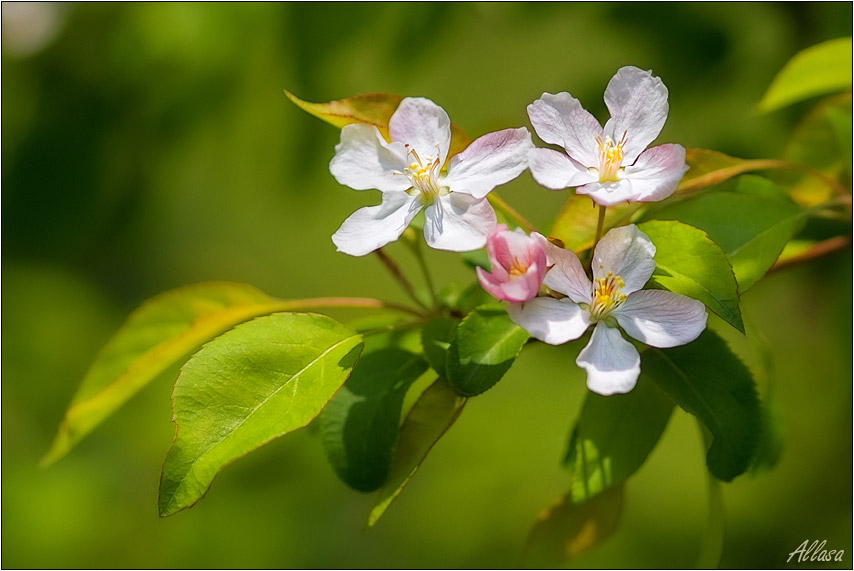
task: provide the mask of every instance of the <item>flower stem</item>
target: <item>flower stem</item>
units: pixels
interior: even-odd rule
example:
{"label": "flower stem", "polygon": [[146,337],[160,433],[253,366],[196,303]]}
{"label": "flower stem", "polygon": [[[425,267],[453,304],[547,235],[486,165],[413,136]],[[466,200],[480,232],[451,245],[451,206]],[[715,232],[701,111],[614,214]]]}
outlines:
{"label": "flower stem", "polygon": [[490,202],[499,210],[507,216],[514,219],[529,233],[536,231],[536,228],[526,219],[494,192],[492,192],[487,197]]}
{"label": "flower stem", "polygon": [[283,300],[277,306],[277,310],[290,311],[290,310],[316,308],[329,308],[333,307],[358,309],[363,308],[386,308],[404,312],[423,318],[424,314],[419,311],[409,307],[391,302],[372,298],[342,297],[323,297],[319,298],[309,298],[293,300]]}
{"label": "flower stem", "polygon": [[436,314],[441,313],[441,308],[428,267],[427,267],[420,244],[421,244],[420,240],[416,239],[410,242],[412,249],[424,276],[427,287],[434,305],[434,310]]}
{"label": "flower stem", "polygon": [[[723,500],[719,481],[707,470],[707,486],[709,507],[708,518],[706,528],[702,536],[700,550],[696,565],[696,569],[713,569],[719,567],[723,550],[725,526],[725,518]],[[703,451],[707,450],[711,442],[711,435],[698,419],[698,424],[704,444]]]}
{"label": "flower stem", "polygon": [[586,265],[589,269],[592,265],[594,252],[597,245],[602,236],[604,225],[606,209],[607,207],[603,205],[599,205],[597,227],[594,241],[588,253],[588,257],[586,261]]}
{"label": "flower stem", "polygon": [[416,304],[425,310],[429,311],[429,309],[416,295],[412,286],[400,270],[399,266],[381,249],[375,250],[375,252],[389,271],[397,280],[404,290]]}

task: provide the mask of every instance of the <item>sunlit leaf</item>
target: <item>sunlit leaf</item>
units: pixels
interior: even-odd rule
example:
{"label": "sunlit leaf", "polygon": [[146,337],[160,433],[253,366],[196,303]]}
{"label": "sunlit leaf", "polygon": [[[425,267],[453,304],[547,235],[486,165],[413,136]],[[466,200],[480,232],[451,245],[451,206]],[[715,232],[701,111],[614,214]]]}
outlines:
{"label": "sunlit leaf", "polygon": [[734,192],[715,191],[686,199],[655,212],[655,218],[662,220],[677,220],[705,231],[713,241],[721,247],[732,266],[738,285],[739,293],[743,294],[759,280],[775,262],[786,244],[802,226],[805,220],[804,213],[785,193],[768,180],[754,175],[745,175],[739,179]]}
{"label": "sunlit leaf", "polygon": [[568,495],[560,499],[542,513],[530,531],[525,548],[524,559],[528,568],[547,568],[560,567],[584,551],[599,544],[615,532],[619,524],[623,502],[623,485],[617,485],[589,500],[580,504],[574,503]]}
{"label": "sunlit leaf", "polygon": [[396,348],[384,348],[363,355],[349,378],[324,409],[319,418],[324,447],[331,465],[342,480],[356,490],[371,491],[380,487],[387,477],[399,433],[401,409],[405,395],[412,384],[429,367],[422,357]]}
{"label": "sunlit leaf", "polygon": [[[598,208],[589,196],[572,193],[563,205],[550,232],[550,236],[561,240],[566,248],[578,253],[593,247],[598,221]],[[603,235],[609,229],[626,223],[636,211],[642,207],[644,203],[623,203],[606,208]]]}
{"label": "sunlit leaf", "polygon": [[446,360],[446,370],[448,383],[462,394],[468,396],[474,396],[487,390],[500,380],[512,364],[529,338],[529,334],[511,320],[503,307],[496,305],[485,305],[476,308],[460,322],[448,349]]}
{"label": "sunlit leaf", "polygon": [[88,371],[61,424],[52,446],[42,461],[46,466],[64,456],[73,446],[162,371],[198,346],[234,325],[255,316],[287,308],[289,303],[273,298],[250,286],[225,282],[200,284],[167,292],[148,301],[135,311],[101,351]]}
{"label": "sunlit leaf", "polygon": [[461,412],[467,399],[454,391],[443,379],[439,379],[423,393],[410,412],[401,428],[399,442],[387,481],[378,492],[377,499],[369,515],[368,526],[373,526],[386,511],[395,498],[399,495],[421,465],[429,452],[455,421]]}
{"label": "sunlit leaf", "polygon": [[767,112],[819,95],[845,90],[850,90],[852,85],[852,38],[846,37],[827,41],[810,47],[796,54],[782,69],[774,79],[759,104],[760,111]]}
{"label": "sunlit leaf", "polygon": [[[403,98],[402,96],[384,93],[360,94],[339,100],[322,103],[313,103],[301,100],[285,89],[285,94],[292,102],[305,111],[339,128],[355,123],[361,123],[376,126],[387,140],[390,140],[388,129],[388,124],[391,117]],[[452,122],[451,127],[451,142],[448,157],[449,158],[466,148],[471,140],[465,132]]]}
{"label": "sunlit leaf", "polygon": [[731,265],[722,249],[701,230],[675,220],[642,222],[638,227],[647,234],[656,248],[655,256],[656,268],[653,277],[658,284],[669,290],[701,301],[712,311],[743,333],[744,327],[739,306],[738,287]]}
{"label": "sunlit leaf", "polygon": [[570,497],[573,503],[579,504],[626,480],[639,469],[657,443],[669,420],[674,404],[653,382],[642,375],[636,387],[630,393],[607,396],[602,396],[588,391],[581,412],[573,430],[566,462],[573,475]]}
{"label": "sunlit leaf", "polygon": [[706,426],[713,436],[713,442],[707,453],[707,465],[711,473],[718,479],[729,481],[746,471],[757,450],[761,421],[759,400],[751,373],[718,335],[707,329],[698,339],[686,345],[665,350],[650,348],[643,353],[641,369],[644,375],[654,380],[665,393],[686,411],[694,415]]}
{"label": "sunlit leaf", "polygon": [[171,515],[196,503],[204,494],[215,477],[224,466],[269,441],[306,425],[318,414],[347,378],[362,349],[362,337],[353,330],[326,316],[315,314],[279,313],[259,318],[239,326],[208,343],[184,365],[173,391],[173,418],[176,424],[176,437],[164,463],[161,480],[159,506],[161,516]]}
{"label": "sunlit leaf", "polygon": [[781,161],[770,159],[743,159],[732,157],[716,151],[706,149],[692,148],[686,150],[686,161],[690,168],[679,183],[676,193],[680,193],[694,191],[721,183],[733,177],[750,171],[777,168],[781,166]]}

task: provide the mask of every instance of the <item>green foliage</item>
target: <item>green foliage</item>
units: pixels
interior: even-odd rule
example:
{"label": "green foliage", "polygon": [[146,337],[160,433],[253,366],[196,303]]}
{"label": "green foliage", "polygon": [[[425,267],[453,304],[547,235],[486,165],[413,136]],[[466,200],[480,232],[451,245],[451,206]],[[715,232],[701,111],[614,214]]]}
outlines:
{"label": "green foliage", "polygon": [[511,321],[503,307],[495,305],[485,305],[476,308],[460,322],[451,341],[447,352],[445,369],[448,383],[464,396],[474,396],[487,390],[500,380],[512,364],[529,338],[529,333]]}
{"label": "green foliage", "polygon": [[642,354],[642,374],[654,380],[663,391],[686,411],[694,415],[706,426],[713,436],[713,442],[707,453],[707,467],[716,478],[728,481],[743,473],[749,466],[757,447],[761,422],[759,401],[751,374],[720,337],[707,329],[691,344],[665,350],[650,348]]}
{"label": "green foliage", "polygon": [[409,387],[427,370],[427,364],[420,356],[395,348],[385,348],[362,356],[357,367],[325,408],[319,418],[324,445],[329,462],[342,480],[356,490],[371,491],[380,487],[386,479],[398,438],[401,408]]}
{"label": "green foliage", "polygon": [[639,469],[656,445],[668,422],[673,408],[673,402],[649,379],[642,374],[635,388],[630,393],[604,396],[588,392],[571,436],[566,462],[572,473],[572,487],[567,499],[577,506],[615,486],[620,485]]}
{"label": "green foliage", "polygon": [[[566,248],[578,253],[592,247],[594,243],[598,221],[598,210],[594,201],[588,196],[572,193],[563,205],[555,220],[550,232],[550,236],[561,240]],[[633,214],[642,207],[643,203],[622,203],[606,209],[603,233],[609,229],[627,222]]]}
{"label": "green foliage", "polygon": [[159,503],[161,516],[171,515],[194,504],[202,497],[217,474],[225,465],[271,440],[308,424],[322,409],[347,378],[362,349],[362,337],[351,329],[323,315],[280,313],[260,318],[242,325],[208,343],[185,364],[173,390],[173,408],[177,434],[163,466]]}
{"label": "green foliage", "polygon": [[426,323],[422,330],[422,345],[424,349],[424,354],[428,362],[434,371],[443,379],[447,379],[446,363],[448,351],[460,320],[452,317],[444,317],[440,316],[432,319]]}
{"label": "green foliage", "polygon": [[759,110],[769,112],[814,96],[831,93],[852,88],[852,39],[848,37],[828,41],[808,48],[794,56],[776,76],[759,104]]}
{"label": "green foliage", "polygon": [[804,224],[804,212],[786,194],[767,179],[752,175],[740,177],[733,191],[716,191],[689,198],[661,209],[655,213],[655,218],[662,220],[677,220],[705,231],[712,240],[721,247],[732,266],[737,281],[740,295],[750,289],[774,264],[786,244]]}

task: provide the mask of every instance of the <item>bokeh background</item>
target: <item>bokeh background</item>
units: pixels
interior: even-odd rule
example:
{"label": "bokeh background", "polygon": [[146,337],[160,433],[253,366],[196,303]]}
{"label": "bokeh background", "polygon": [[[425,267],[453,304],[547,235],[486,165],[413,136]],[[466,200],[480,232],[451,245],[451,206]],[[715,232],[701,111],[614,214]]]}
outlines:
{"label": "bokeh background", "polygon": [[[471,135],[526,124],[525,106],[545,92],[569,91],[604,120],[603,89],[617,68],[630,64],[655,71],[670,89],[670,117],[660,139],[745,157],[777,157],[809,102],[762,116],[754,108],[772,78],[790,57],[808,45],[851,34],[851,3],[548,3],[38,4],[2,3],[2,562],[3,568],[316,567],[517,567],[527,531],[541,510],[568,489],[568,474],[558,465],[586,388],[573,360],[578,347],[530,346],[500,385],[472,401],[377,528],[362,529],[374,497],[346,489],[327,465],[316,431],[308,429],[278,440],[225,468],[198,506],[167,519],[157,517],[158,472],[173,435],[168,396],[178,368],[165,372],[64,459],[46,470],[36,467],[90,361],[131,310],[148,297],[177,286],[211,280],[245,281],[281,298],[333,295],[370,296],[406,301],[375,257],[352,258],[336,253],[329,236],[350,213],[378,197],[340,187],[327,171],[339,131],[298,110],[283,96],[283,87],[310,101],[326,101],[364,92],[382,91],[430,97]],[[847,250],[804,266],[775,272],[743,297],[744,316],[769,346],[786,445],[777,468],[724,485],[726,532],[724,567],[777,567],[806,538],[846,552],[843,568],[852,565],[851,253]],[[623,527],[609,542],[573,562],[579,566],[688,568],[694,565],[707,512],[701,435],[689,416],[678,412],[648,462],[628,485]],[[545,231],[567,193],[542,191],[526,173],[499,192]],[[438,283],[471,280],[472,274],[453,254],[428,252]],[[758,364],[756,347],[715,321],[747,363]],[[397,244],[389,249],[409,271],[415,266]]]}

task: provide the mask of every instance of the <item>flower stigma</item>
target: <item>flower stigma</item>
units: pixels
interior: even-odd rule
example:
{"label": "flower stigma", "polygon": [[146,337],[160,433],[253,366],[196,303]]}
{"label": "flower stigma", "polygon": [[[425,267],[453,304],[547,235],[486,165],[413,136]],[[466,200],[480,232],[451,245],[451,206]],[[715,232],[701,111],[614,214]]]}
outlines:
{"label": "flower stigma", "polygon": [[405,145],[407,154],[407,158],[411,157],[412,161],[409,166],[404,168],[403,172],[410,180],[412,187],[408,192],[412,195],[419,194],[422,205],[427,206],[433,203],[436,197],[450,193],[448,188],[439,185],[438,177],[441,166],[439,147],[437,142],[436,147],[437,152],[434,158],[423,161],[417,153],[409,144]]}
{"label": "flower stigma", "polygon": [[599,158],[599,168],[593,167],[588,169],[590,173],[599,176],[599,183],[617,182],[620,178],[625,169],[622,165],[623,155],[623,147],[626,142],[627,132],[624,132],[619,142],[615,143],[610,136],[606,136],[604,140],[599,136],[595,137]]}
{"label": "flower stigma", "polygon": [[609,271],[605,277],[594,279],[594,289],[592,297],[592,304],[589,310],[591,321],[596,322],[605,320],[608,317],[609,313],[621,305],[627,298],[626,294],[622,294],[621,289],[625,285],[623,279],[619,276],[615,276]]}

